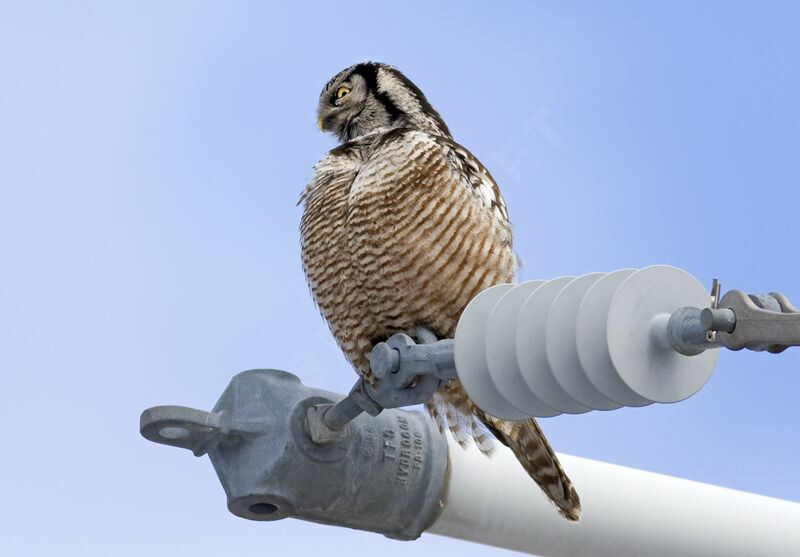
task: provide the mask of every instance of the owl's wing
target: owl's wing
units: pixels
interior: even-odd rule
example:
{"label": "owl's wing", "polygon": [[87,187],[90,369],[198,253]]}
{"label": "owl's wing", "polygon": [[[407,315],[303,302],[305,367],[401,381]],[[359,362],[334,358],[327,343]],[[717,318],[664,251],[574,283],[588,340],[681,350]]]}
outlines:
{"label": "owl's wing", "polygon": [[497,219],[507,224],[509,220],[506,206],[497,184],[483,164],[470,151],[448,138],[437,138],[445,150],[452,165],[464,178],[469,184],[483,206],[490,210]]}

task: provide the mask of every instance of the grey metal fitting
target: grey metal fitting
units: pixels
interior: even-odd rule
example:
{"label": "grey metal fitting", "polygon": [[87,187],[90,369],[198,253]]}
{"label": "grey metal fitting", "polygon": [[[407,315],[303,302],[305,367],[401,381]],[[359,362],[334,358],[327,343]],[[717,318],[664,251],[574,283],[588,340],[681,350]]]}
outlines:
{"label": "grey metal fitting", "polygon": [[783,294],[775,292],[768,294],[746,294],[739,290],[730,290],[719,301],[719,307],[703,308],[683,307],[672,313],[668,325],[669,344],[678,352],[685,355],[696,355],[710,348],[725,347],[732,350],[746,349],[757,351],[781,352],[790,346],[800,346],[800,313]]}
{"label": "grey metal fitting", "polygon": [[783,294],[775,292],[766,295],[760,294],[748,295],[739,290],[731,290],[722,297],[719,307],[730,308],[735,314],[735,328],[729,332],[719,331],[717,337],[721,344],[732,350],[746,348],[757,351],[764,350],[774,353],[782,352],[790,346],[800,346],[800,311],[791,304]]}
{"label": "grey metal fitting", "polygon": [[366,393],[364,378],[359,378],[347,396],[335,404],[327,404],[315,406],[309,409],[307,419],[312,440],[316,443],[324,443],[339,439],[343,435],[342,431],[347,424],[364,411],[371,416],[377,416],[384,408],[376,402]]}
{"label": "grey metal fitting", "polygon": [[673,349],[681,354],[689,356],[697,355],[708,349],[718,347],[719,343],[711,339],[701,317],[702,313],[700,309],[692,307],[682,307],[671,314],[667,326],[667,333],[669,342]]}
{"label": "grey metal fitting", "polygon": [[704,308],[700,314],[700,323],[703,329],[707,331],[719,332],[719,331],[731,333],[735,328],[736,324],[736,314],[731,308],[723,308],[719,309],[713,308]]}
{"label": "grey metal fitting", "polygon": [[[343,401],[352,402],[351,398],[345,398],[338,406],[332,403],[317,404],[308,408],[306,419],[306,426],[309,436],[314,443],[320,444],[344,441],[350,434],[349,422],[356,416],[361,413],[361,409],[357,407],[350,413],[350,405],[340,405]],[[335,407],[340,412],[332,411]]]}
{"label": "grey metal fitting", "polygon": [[439,511],[448,465],[447,443],[431,419],[423,413],[388,409],[375,418],[361,415],[349,422],[346,434],[323,445],[314,443],[309,435],[306,417],[310,408],[332,405],[344,396],[304,386],[296,376],[279,370],[250,370],[235,376],[211,412],[176,406],[158,406],[144,411],[140,420],[140,431],[145,438],[158,443],[189,449],[197,456],[208,454],[227,496],[228,508],[234,515],[254,520],[275,520],[288,517],[377,532],[396,539],[415,539],[434,521]]}
{"label": "grey metal fitting", "polygon": [[375,345],[371,353],[370,364],[373,377],[370,383],[361,378],[357,380],[349,395],[335,405],[311,409],[308,414],[309,430],[315,443],[326,443],[339,439],[346,434],[341,431],[347,423],[363,412],[376,416],[385,408],[395,408],[424,403],[446,382],[457,377],[454,360],[453,339],[437,340],[435,335],[427,329],[419,328],[416,333],[422,344],[418,344],[406,334],[399,333]]}
{"label": "grey metal fitting", "polygon": [[409,335],[398,333],[373,348],[370,360],[371,369],[377,380],[372,384],[365,384],[365,389],[370,398],[384,408],[394,408],[422,403],[429,399],[442,383],[457,377],[455,367],[452,338],[418,345]]}

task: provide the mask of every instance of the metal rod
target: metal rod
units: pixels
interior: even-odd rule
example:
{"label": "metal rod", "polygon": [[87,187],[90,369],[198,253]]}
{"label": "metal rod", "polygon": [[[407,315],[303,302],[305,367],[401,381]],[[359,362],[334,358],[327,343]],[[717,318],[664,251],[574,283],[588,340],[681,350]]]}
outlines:
{"label": "metal rod", "polygon": [[332,430],[336,431],[340,430],[351,421],[364,411],[356,402],[353,395],[350,394],[327,410],[324,415],[323,420],[326,426]]}
{"label": "metal rod", "polygon": [[729,333],[733,331],[736,325],[736,314],[732,309],[728,308],[717,309],[711,308],[705,308],[701,311],[700,318],[701,327],[708,331],[720,331]]}

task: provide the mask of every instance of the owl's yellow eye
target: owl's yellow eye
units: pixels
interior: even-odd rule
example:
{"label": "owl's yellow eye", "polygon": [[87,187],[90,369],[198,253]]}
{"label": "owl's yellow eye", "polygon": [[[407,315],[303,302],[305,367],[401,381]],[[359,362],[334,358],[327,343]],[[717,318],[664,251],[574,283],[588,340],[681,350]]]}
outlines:
{"label": "owl's yellow eye", "polygon": [[350,89],[346,87],[341,87],[337,90],[336,97],[338,99],[340,99],[346,95],[350,92]]}

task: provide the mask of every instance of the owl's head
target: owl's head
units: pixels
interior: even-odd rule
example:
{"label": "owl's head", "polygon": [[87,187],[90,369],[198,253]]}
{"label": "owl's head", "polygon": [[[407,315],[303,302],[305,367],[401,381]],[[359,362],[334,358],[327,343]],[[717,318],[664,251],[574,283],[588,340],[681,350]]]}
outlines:
{"label": "owl's head", "polygon": [[320,96],[318,111],[318,122],[321,130],[335,133],[343,143],[379,128],[389,128],[408,127],[432,134],[450,137],[450,132],[438,113],[429,103],[422,92],[413,83],[394,67],[374,62],[363,62],[350,67],[340,72],[325,85]]}

